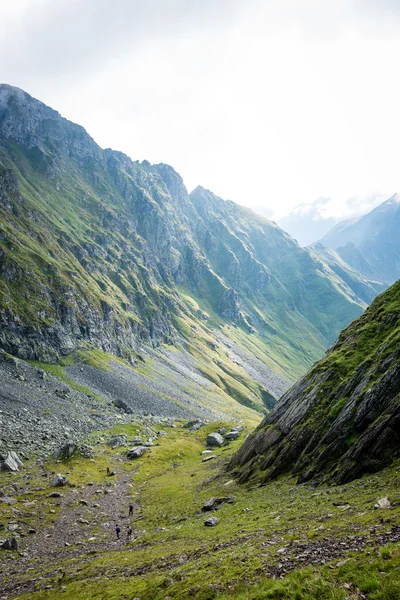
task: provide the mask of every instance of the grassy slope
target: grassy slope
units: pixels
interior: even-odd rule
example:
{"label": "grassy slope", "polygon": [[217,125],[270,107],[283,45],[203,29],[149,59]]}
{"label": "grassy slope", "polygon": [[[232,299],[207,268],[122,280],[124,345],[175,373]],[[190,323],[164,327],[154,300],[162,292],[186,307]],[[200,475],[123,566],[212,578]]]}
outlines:
{"label": "grassy slope", "polygon": [[[274,413],[268,416],[235,459],[244,478],[252,477],[263,480],[276,477],[284,472],[299,473],[301,482],[316,477],[331,477],[341,481],[357,476],[362,472],[378,470],[400,454],[395,419],[400,401],[397,372],[400,358],[400,281],[393,286],[377,297],[363,315],[342,331],[336,343],[296,386],[284,396]],[[378,440],[386,440],[379,447]]]}
{"label": "grassy slope", "polygon": [[[109,551],[96,550],[95,542],[91,554],[80,554],[79,546],[69,547],[70,557],[59,561],[41,559],[39,565],[32,556],[25,564],[25,574],[12,575],[14,584],[25,579],[37,581],[37,591],[17,598],[35,600],[49,600],[59,593],[67,600],[82,599],[117,600],[139,597],[143,600],[184,599],[192,596],[202,600],[217,598],[332,600],[359,599],[361,593],[367,594],[368,600],[396,600],[399,593],[400,550],[398,543],[380,547],[374,541],[374,536],[388,531],[400,516],[398,465],[381,473],[344,486],[315,488],[295,485],[292,479],[283,479],[264,487],[248,488],[228,482],[229,476],[221,472],[221,467],[241,442],[237,441],[227,448],[215,450],[219,460],[201,464],[199,455],[207,433],[216,427],[211,425],[193,433],[180,429],[166,429],[168,435],[141,460],[138,473],[135,468],[138,464],[126,463],[124,469],[132,472],[131,499],[141,507],[133,522],[134,542]],[[91,481],[101,484],[104,480],[103,472],[113,456],[117,458],[121,450],[112,450],[97,438],[95,460],[74,458],[67,465],[71,482],[83,489]],[[322,546],[329,548],[332,540],[344,543],[344,553],[324,565],[318,564],[303,568],[298,560],[295,569],[279,580],[267,575],[279,571],[281,562],[300,553],[309,544],[321,542]],[[29,524],[41,527],[58,524],[59,510],[48,496],[49,488],[32,465],[30,486],[43,488],[30,494],[30,501],[40,499],[36,513],[29,516]],[[204,528],[203,521],[210,513],[201,513],[202,503],[212,495],[234,495],[235,503],[225,505],[215,514],[221,521],[215,528]],[[0,505],[2,519],[11,520],[16,510],[26,511],[22,495],[13,506]],[[385,494],[398,505],[388,511],[373,511],[373,504]],[[345,546],[362,535],[371,540],[361,552],[348,552]],[[122,426],[113,430],[134,435],[138,427]],[[97,526],[93,531],[83,528],[84,539],[101,534]],[[10,476],[3,473],[0,477],[1,487],[10,482]],[[22,473],[11,476],[17,485],[22,485]],[[61,468],[50,463],[48,470]]]}

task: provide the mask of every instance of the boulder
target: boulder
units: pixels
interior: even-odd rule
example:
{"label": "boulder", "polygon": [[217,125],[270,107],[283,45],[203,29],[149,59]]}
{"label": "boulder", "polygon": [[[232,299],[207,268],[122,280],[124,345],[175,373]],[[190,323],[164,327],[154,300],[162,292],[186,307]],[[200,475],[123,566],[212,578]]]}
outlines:
{"label": "boulder", "polygon": [[200,429],[200,428],[203,424],[203,422],[199,419],[189,420],[183,427],[186,429],[189,429],[193,431]]}
{"label": "boulder", "polygon": [[16,538],[12,537],[7,539],[6,539],[3,543],[1,547],[6,550],[17,550],[18,548],[18,543]]}
{"label": "boulder", "polygon": [[219,447],[223,446],[224,440],[222,436],[219,433],[215,432],[214,433],[210,433],[207,437],[207,445],[210,446]]}
{"label": "boulder", "polygon": [[221,506],[221,505],[225,503],[230,503],[231,505],[234,501],[234,497],[230,496],[226,497],[212,497],[207,500],[204,504],[202,508],[202,511],[207,512],[205,511],[218,510]]}
{"label": "boulder", "polygon": [[142,456],[148,449],[147,447],[143,446],[138,446],[131,449],[127,452],[127,458],[130,459],[136,459]]}
{"label": "boulder", "polygon": [[237,431],[234,430],[229,432],[224,435],[225,440],[231,441],[232,440],[238,439],[240,433]]}
{"label": "boulder", "polygon": [[121,399],[117,399],[113,401],[113,404],[118,408],[122,410],[126,413],[129,414],[133,413],[133,409],[132,408],[128,403]]}
{"label": "boulder", "polygon": [[219,521],[220,520],[216,517],[210,517],[204,521],[204,525],[210,527],[217,525],[217,524]]}
{"label": "boulder", "polygon": [[73,442],[66,442],[54,452],[54,457],[58,460],[66,460],[72,457],[77,448],[76,444]]}
{"label": "boulder", "polygon": [[14,472],[18,471],[20,466],[23,466],[23,464],[16,453],[12,451],[7,453],[7,454],[3,459],[0,465],[1,469],[1,470],[5,471]]}
{"label": "boulder", "polygon": [[389,499],[386,497],[379,499],[378,501],[374,506],[375,509],[386,509],[390,508],[391,505]]}
{"label": "boulder", "polygon": [[69,482],[67,476],[61,474],[57,474],[53,479],[51,483],[51,487],[59,487],[67,485]]}
{"label": "boulder", "polygon": [[123,446],[127,444],[127,436],[125,435],[117,435],[112,437],[106,442],[110,447],[114,448]]}
{"label": "boulder", "polygon": [[203,464],[204,463],[217,458],[218,457],[214,455],[210,455],[205,457],[202,459]]}

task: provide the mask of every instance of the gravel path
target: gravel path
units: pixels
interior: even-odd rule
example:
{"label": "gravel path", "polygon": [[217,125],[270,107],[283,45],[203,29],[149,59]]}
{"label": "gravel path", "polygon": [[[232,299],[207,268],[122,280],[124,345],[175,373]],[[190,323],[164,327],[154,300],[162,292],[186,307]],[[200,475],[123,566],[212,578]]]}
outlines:
{"label": "gravel path", "polygon": [[[135,544],[135,523],[139,517],[138,513],[139,505],[132,500],[132,478],[138,467],[128,473],[122,469],[123,459],[117,455],[113,458],[116,475],[108,478],[104,473],[104,481],[78,489],[69,487],[59,488],[54,491],[60,491],[61,497],[53,499],[54,509],[60,510],[56,523],[38,529],[36,534],[27,536],[20,541],[20,552],[22,556],[16,560],[11,557],[5,560],[0,578],[0,600],[7,600],[19,594],[32,592],[43,587],[43,578],[37,578],[23,582],[14,580],[13,576],[21,576],[28,570],[59,563],[62,560],[79,556],[83,562],[92,560],[94,553],[117,551]],[[133,532],[131,541],[127,541],[127,529],[130,524]],[[115,527],[117,523],[121,529],[120,540],[116,538]],[[134,505],[133,515],[129,516],[129,503]],[[57,568],[56,572],[63,576],[62,571]]]}

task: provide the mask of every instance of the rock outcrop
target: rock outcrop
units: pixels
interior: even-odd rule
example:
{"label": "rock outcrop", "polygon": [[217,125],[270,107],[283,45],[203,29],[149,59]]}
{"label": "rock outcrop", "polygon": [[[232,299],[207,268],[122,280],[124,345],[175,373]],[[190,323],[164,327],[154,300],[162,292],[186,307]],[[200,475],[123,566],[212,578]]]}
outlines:
{"label": "rock outcrop", "polygon": [[251,478],[264,482],[288,472],[297,474],[299,482],[328,479],[341,483],[345,483],[365,473],[378,471],[400,456],[400,282],[397,283],[377,298],[362,316],[341,333],[337,342],[327,353],[324,359],[315,365],[307,375],[285,394],[272,412],[266,416],[259,428],[249,437],[233,459],[231,465],[237,472],[242,481]]}

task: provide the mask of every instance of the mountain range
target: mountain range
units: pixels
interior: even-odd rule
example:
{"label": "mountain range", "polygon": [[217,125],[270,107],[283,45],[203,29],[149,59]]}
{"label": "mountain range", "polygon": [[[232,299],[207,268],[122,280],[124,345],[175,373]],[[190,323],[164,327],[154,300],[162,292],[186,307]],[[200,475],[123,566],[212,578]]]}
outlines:
{"label": "mountain range", "polygon": [[352,268],[371,280],[390,285],[400,278],[400,242],[398,233],[400,226],[400,197],[397,193],[365,215],[339,223],[321,238],[315,247],[322,246],[334,250],[336,254]]}
{"label": "mountain range", "polygon": [[18,88],[2,85],[0,91],[0,538],[2,599],[140,598],[144,600],[238,598],[356,599],[393,600],[399,597],[400,500],[398,483],[400,442],[400,281],[385,289],[397,275],[398,199],[393,198],[361,219],[335,226],[320,242],[304,249],[275,223],[200,186],[189,194],[179,174],[170,165],[133,161],[121,152],[100,148],[84,130]]}
{"label": "mountain range", "polygon": [[8,352],[27,359],[55,362],[87,345],[121,357],[135,365],[144,348],[181,348],[205,375],[228,394],[259,409],[279,395],[322,355],[341,329],[361,313],[377,289],[366,280],[361,295],[358,277],[344,279],[307,249],[303,249],[276,224],[235,203],[221,199],[200,186],[189,195],[180,176],[169,165],[133,161],[121,152],[101,149],[85,131],[18,88],[0,86],[0,345]]}

